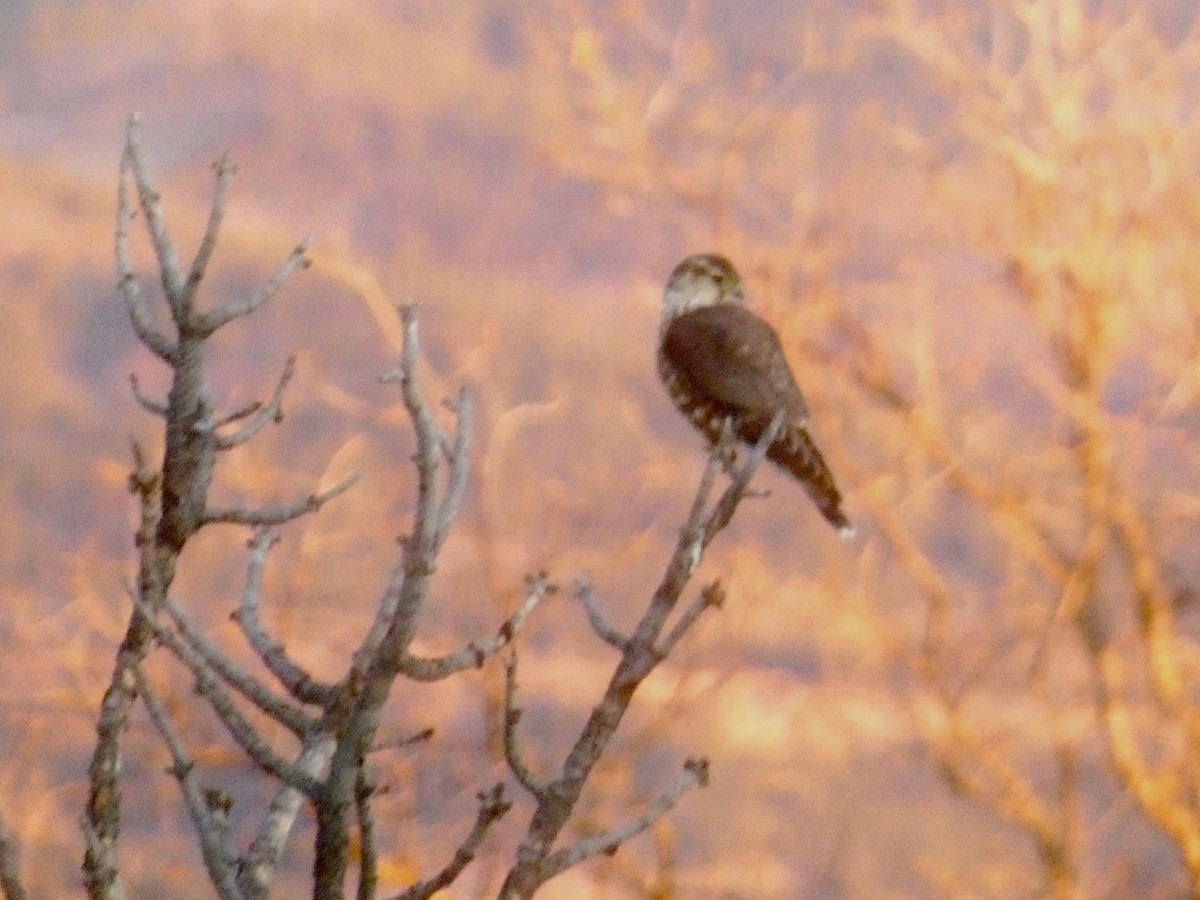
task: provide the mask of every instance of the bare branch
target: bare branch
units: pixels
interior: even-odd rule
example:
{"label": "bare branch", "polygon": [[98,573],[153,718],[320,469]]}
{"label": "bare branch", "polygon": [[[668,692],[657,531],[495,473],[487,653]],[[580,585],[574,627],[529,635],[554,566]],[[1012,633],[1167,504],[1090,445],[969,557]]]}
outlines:
{"label": "bare branch", "polygon": [[950,713],[948,733],[939,740],[932,742],[932,749],[937,759],[940,770],[952,788],[962,796],[990,806],[1004,819],[1022,828],[1043,848],[1063,845],[1064,823],[1053,811],[1024,776],[959,714]]}
{"label": "bare branch", "polygon": [[[424,588],[413,582],[426,582],[433,568],[438,547],[439,533],[436,518],[438,506],[436,476],[440,449],[449,446],[429,411],[419,385],[416,369],[419,347],[417,306],[409,304],[400,308],[403,326],[403,344],[398,368],[379,376],[380,383],[400,383],[402,396],[417,437],[417,452],[414,458],[418,473],[418,497],[413,536],[400,539],[404,550],[402,560],[394,569],[370,630],[355,653],[351,673],[365,673],[377,658],[386,640],[397,648],[397,660],[406,654],[419,602],[424,597]],[[463,439],[461,420],[459,439]]]}
{"label": "bare branch", "polygon": [[138,189],[139,203],[145,215],[147,226],[156,255],[160,271],[163,288],[175,322],[182,329],[188,320],[190,311],[185,293],[185,279],[177,253],[168,232],[162,209],[161,198],[150,180],[141,148],[139,125],[139,118],[136,114],[130,117],[127,128],[126,157]]}
{"label": "bare branch", "polygon": [[157,635],[189,668],[196,669],[200,661],[232,688],[245,697],[265,714],[286,727],[300,738],[313,726],[314,722],[300,710],[274,694],[262,683],[235,663],[208,638],[172,599],[168,598],[166,609],[179,630],[199,659],[190,661],[183,659],[185,651],[168,631],[155,622]]}
{"label": "bare branch", "polygon": [[391,577],[378,606],[372,625],[355,652],[350,668],[351,673],[365,673],[370,667],[376,657],[396,618],[396,612],[407,581],[407,560],[403,559],[394,567]]}
{"label": "bare branch", "polygon": [[452,861],[437,875],[412,887],[396,896],[395,900],[426,900],[453,882],[475,857],[490,827],[507,813],[512,805],[505,795],[504,784],[498,783],[490,791],[477,794],[480,804],[478,816],[470,832],[458,848]]}
{"label": "bare branch", "polygon": [[610,831],[582,840],[571,847],[553,853],[545,861],[543,871],[547,880],[591,857],[602,853],[612,855],[622,843],[643,831],[673,808],[678,802],[682,795],[695,786],[706,787],[708,779],[708,760],[702,758],[688,760],[674,784],[654,801],[641,815]]}
{"label": "bare branch", "polygon": [[[98,737],[89,767],[88,807],[83,822],[87,851],[83,867],[89,895],[115,900],[124,896],[118,853],[122,791],[122,739],[139,692],[139,669],[157,636],[195,675],[197,688],[247,755],[283,784],[253,845],[251,855],[236,873],[237,889],[218,883],[223,896],[264,897],[303,799],[314,796],[337,745],[332,731],[317,730],[305,715],[238,667],[168,599],[180,552],[198,529],[213,522],[276,524],[315,510],[348,488],[352,479],[294,505],[264,510],[210,510],[207,503],[218,451],[243,443],[280,413],[281,397],[294,366],[290,361],[266,408],[254,403],[219,419],[212,412],[211,391],[204,374],[207,338],[225,322],[248,313],[271,297],[290,273],[307,262],[303,244],[253,297],[198,316],[194,300],[215,252],[233,169],[226,154],[217,164],[217,182],[204,236],[185,278],[142,153],[137,117],[130,119],[119,174],[115,253],[121,289],[134,331],[142,342],[173,369],[168,403],[164,404],[145,396],[133,378],[134,397],[142,407],[167,419],[162,472],[153,472],[136,446],[137,470],[129,481],[141,504],[141,522],[137,534],[138,572],[133,609],[96,722]],[[136,212],[129,193],[134,184],[159,265],[164,294],[178,336],[159,334],[133,271],[130,230]],[[240,711],[235,690],[303,738],[298,764],[293,768],[256,733]],[[243,603],[243,626],[256,650],[278,664],[282,653],[272,655],[255,633],[259,586],[249,585]],[[333,692],[299,675],[288,688],[306,699],[327,700]],[[226,798],[214,794],[208,808],[218,828]],[[156,619],[168,605],[175,627]],[[243,425],[224,437],[217,430],[236,421]],[[180,778],[185,775],[181,752],[176,761]],[[189,804],[201,809],[193,791]]]}
{"label": "bare branch", "polygon": [[603,616],[591,584],[583,578],[576,582],[576,595],[584,607],[591,627],[602,640],[622,652],[627,650],[629,642],[628,638],[608,625]]}
{"label": "bare branch", "polygon": [[311,239],[306,237],[293,250],[286,260],[264,285],[251,296],[240,301],[230,302],[196,317],[193,328],[196,335],[202,338],[209,336],[222,326],[235,319],[249,315],[275,295],[285,282],[297,269],[306,268],[311,264],[306,255]]}
{"label": "bare branch", "polygon": [[[746,492],[750,479],[782,425],[782,413],[777,415],[707,517],[704,512],[732,432],[727,421],[721,438],[710,456],[687,521],[655,594],[632,636],[627,641],[622,656],[602,699],[593,709],[563,765],[558,778],[542,787],[529,773],[518,755],[506,750],[506,756],[516,756],[517,767],[510,766],[520,781],[528,780],[539,805],[517,852],[517,862],[509,871],[499,895],[506,900],[529,897],[569,863],[562,853],[551,855],[550,850],[568,820],[590,774],[620,724],[638,687],[663,659],[657,644],[666,622],[710,541],[729,521]],[[688,767],[686,783],[680,782],[677,793],[669,792],[647,813],[651,822],[659,805],[668,810],[687,786],[699,779],[704,770],[699,762]],[[673,645],[701,612],[700,608],[685,613],[680,623],[666,641]],[[506,727],[515,726],[513,688],[506,692]],[[604,846],[585,844],[584,853],[600,852]]]}
{"label": "bare branch", "polygon": [[662,658],[666,658],[681,638],[688,631],[703,612],[711,608],[721,609],[726,596],[725,591],[718,580],[704,588],[694,602],[685,610],[667,636],[658,647],[657,654]]}
{"label": "bare branch", "polygon": [[118,181],[118,201],[115,252],[119,278],[118,285],[125,299],[127,312],[136,335],[143,344],[160,358],[169,364],[173,362],[175,349],[174,344],[164,335],[154,328],[149,308],[143,296],[133,268],[129,242],[129,232],[134,213],[129,201],[126,178],[131,164],[128,145],[122,155]]}
{"label": "bare branch", "polygon": [[218,429],[224,426],[246,418],[259,411],[263,406],[262,401],[251,401],[245,405],[215,420],[212,427]]}
{"label": "bare branch", "polygon": [[[724,468],[730,451],[734,444],[734,436],[732,419],[727,417],[722,427],[721,435],[711,450],[684,527],[684,531],[697,528],[699,525],[716,481],[717,474]],[[697,558],[693,570],[699,563],[699,550],[697,550]]]}
{"label": "bare branch", "polygon": [[236,880],[236,855],[229,840],[227,824],[222,822],[206,800],[204,791],[198,784],[194,775],[194,763],[188,755],[180,735],[175,728],[167,711],[148,682],[140,665],[135,665],[132,670],[138,689],[151,720],[167,747],[173,762],[170,772],[178,782],[191,818],[196,828],[206,868],[213,885],[224,900],[242,900],[243,894]]}
{"label": "bare branch", "polygon": [[319,682],[289,657],[282,643],[274,640],[262,625],[258,612],[261,602],[266,556],[278,540],[278,535],[269,529],[261,528],[256,530],[249,544],[251,552],[245,588],[238,608],[232,615],[250,645],[270,671],[293,697],[302,702],[324,706],[332,702],[335,695],[334,687]]}
{"label": "bare branch", "polygon": [[438,516],[445,508],[439,498],[438,469],[445,440],[425,402],[417,376],[418,336],[416,309],[410,305],[401,310],[404,338],[399,369],[383,377],[383,381],[399,381],[404,402],[416,434],[417,451],[414,458],[418,474],[417,500],[411,536],[403,542],[403,564],[393,575],[374,625],[356,652],[349,673],[342,682],[342,702],[330,709],[327,718],[336,725],[339,740],[321,796],[316,805],[317,828],[314,896],[326,900],[341,897],[349,858],[350,834],[348,824],[357,768],[371,749],[387,697],[410,646],[435,567],[439,548]]}
{"label": "bare branch", "polygon": [[448,449],[442,444],[449,468],[445,493],[438,511],[436,546],[442,546],[451,526],[457,516],[466,487],[469,469],[470,447],[473,431],[474,398],[469,388],[463,387],[454,401],[446,404],[455,413],[457,424],[454,445]]}
{"label": "bare branch", "polygon": [[206,509],[201,520],[202,524],[225,523],[259,527],[280,525],[305,515],[317,512],[323,505],[346,491],[362,476],[356,472],[347,477],[330,489],[314,494],[288,505],[269,507],[254,510],[242,508],[218,509]]}
{"label": "bare branch", "polygon": [[545,597],[553,593],[555,589],[544,573],[540,573],[532,582],[526,598],[519,608],[503,623],[494,637],[480,645],[472,643],[457,653],[436,659],[422,659],[406,653],[401,662],[400,671],[417,681],[436,681],[469,668],[480,668],[488,658],[510,644],[523,627],[528,617]]}
{"label": "bare branch", "polygon": [[[258,897],[265,896],[274,878],[275,872],[305,795],[293,787],[283,786],[276,794],[265,818],[245,857],[239,877],[239,883],[248,896]],[[333,734],[313,731],[307,738],[295,765],[296,770],[311,779],[319,779],[323,775],[336,748],[336,740]]]}
{"label": "bare branch", "polygon": [[117,840],[119,836],[121,804],[121,738],[128,727],[131,709],[136,700],[136,689],[129,665],[145,656],[147,630],[138,616],[130,622],[126,640],[133,645],[128,651],[120,652],[102,702],[97,724],[97,738],[88,772],[89,791],[88,806],[80,820],[87,846],[82,868],[89,893],[94,896],[121,898],[125,895],[121,881]]}
{"label": "bare branch", "polygon": [[400,308],[404,336],[399,367],[379,377],[381,383],[399,383],[403,400],[413,425],[417,441],[416,463],[418,471],[418,504],[415,516],[414,535],[406,547],[424,565],[431,565],[438,548],[439,531],[437,514],[439,507],[436,477],[439,463],[439,450],[446,442],[445,436],[430,411],[420,386],[416,371],[419,354],[418,310],[415,304],[406,304]]}
{"label": "bare branch", "polygon": [[518,741],[516,729],[523,711],[516,705],[517,680],[516,679],[517,657],[515,650],[508,658],[505,665],[506,675],[505,685],[503,735],[506,760],[517,781],[531,794],[540,801],[545,798],[549,789],[548,785],[536,777],[526,763]]}
{"label": "bare branch", "polygon": [[265,772],[277,778],[284,784],[301,791],[310,797],[314,796],[319,792],[321,785],[275,751],[253,727],[237,708],[214,675],[202,672],[196,675],[196,690],[210,705],[230,735],[252,761]]}
{"label": "bare branch", "polygon": [[375,825],[373,812],[370,801],[375,791],[364,770],[360,768],[355,790],[356,811],[359,824],[360,842],[360,874],[358,890],[358,900],[372,900],[376,897],[378,877],[378,859],[375,835]]}
{"label": "bare branch", "polygon": [[273,750],[237,708],[216,674],[199,654],[158,623],[153,610],[134,594],[133,601],[157,637],[162,640],[194,675],[196,692],[203,696],[234,740],[259,767],[288,785],[303,791],[311,797],[319,788],[318,782],[305,776]]}
{"label": "bare branch", "polygon": [[138,599],[132,588],[129,592],[134,604],[146,619],[156,638],[197,677],[214,673],[235,690],[249,700],[265,714],[286,727],[300,738],[316,724],[300,710],[274,694],[263,684],[235,663],[203,634],[202,630],[187,616],[173,599],[168,598],[165,608],[180,631],[178,635],[162,624],[152,613],[149,607]]}
{"label": "bare branch", "polygon": [[[256,404],[254,409],[244,413],[240,410],[231,415],[237,418],[253,415],[252,419],[234,433],[217,437],[216,445],[219,450],[228,450],[246,443],[262,430],[269,423],[282,421],[282,398],[287,386],[294,374],[295,364],[295,356],[290,356],[287,361],[271,397],[266,404]],[[226,422],[234,420],[228,416],[222,421]]]}
{"label": "bare branch", "polygon": [[232,163],[229,152],[225,151],[213,167],[217,177],[207,226],[189,273],[185,290],[185,301],[188,308],[192,307],[197,290],[205,275],[215,249],[220,228],[226,209],[226,196],[229,183],[236,170],[236,166]]}
{"label": "bare branch", "polygon": [[1111,760],[1125,787],[1148,817],[1172,838],[1184,859],[1190,874],[1194,877],[1200,870],[1200,816],[1184,796],[1189,787],[1174,765],[1156,766],[1149,761],[1140,745],[1136,722],[1138,716],[1123,696],[1128,692],[1127,675],[1114,647],[1093,644],[1085,635],[1084,639],[1096,670],[1094,689]]}
{"label": "bare branch", "polygon": [[702,548],[707,546],[715,535],[729,523],[737,506],[745,494],[751,479],[766,457],[767,452],[782,427],[784,414],[782,410],[777,412],[771,423],[763,433],[746,461],[736,473],[728,487],[704,524],[702,542]]}
{"label": "bare branch", "polygon": [[140,405],[149,412],[162,418],[166,418],[168,414],[168,409],[165,405],[151,399],[141,391],[139,381],[135,373],[130,373],[130,379],[131,385],[135,398]]}
{"label": "bare branch", "polygon": [[406,750],[431,739],[435,732],[434,728],[430,727],[407,737],[399,739],[380,741],[373,746],[372,752]]}

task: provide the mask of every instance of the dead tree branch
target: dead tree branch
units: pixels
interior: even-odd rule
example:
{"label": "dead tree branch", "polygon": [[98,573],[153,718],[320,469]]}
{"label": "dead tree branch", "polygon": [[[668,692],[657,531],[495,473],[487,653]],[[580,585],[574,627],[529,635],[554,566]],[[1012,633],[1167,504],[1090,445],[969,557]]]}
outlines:
{"label": "dead tree branch", "polygon": [[[729,485],[709,510],[708,503],[718,473],[727,454],[732,437],[728,423],[709,459],[689,515],[663,577],[647,609],[624,650],[602,700],[592,712],[556,778],[543,785],[525,771],[516,777],[538,798],[538,804],[501,891],[503,900],[530,897],[547,881],[563,871],[567,857],[554,852],[554,844],[569,819],[590,774],[617,729],[642,681],[665,659],[658,643],[664,627],[712,539],[727,525],[747,491],[750,481],[782,425],[782,412],[776,416],[742,466],[735,471]],[[668,802],[660,801],[648,810],[649,817],[634,833],[675,804],[678,795]],[[696,776],[677,783],[679,794],[703,780]],[[506,749],[508,744],[507,731],[515,706],[510,702],[506,704]],[[684,615],[684,630],[697,619],[697,613]],[[672,646],[682,634],[682,629],[667,638]],[[520,757],[510,752],[510,762]]]}
{"label": "dead tree branch", "polygon": [[435,876],[412,887],[396,896],[395,900],[427,900],[440,890],[452,883],[475,857],[492,824],[504,816],[512,806],[506,796],[503,784],[497,784],[489,791],[479,793],[480,808],[473,826],[458,848],[451,862]]}
{"label": "dead tree branch", "polygon": [[[555,844],[641,683],[673,650],[706,610],[720,605],[724,592],[715,583],[679,610],[679,600],[712,540],[730,521],[782,425],[779,415],[718,497],[712,497],[733,440],[729,425],[710,457],[665,573],[635,631],[627,637],[608,625],[588,585],[577,591],[595,633],[622,654],[605,692],[555,777],[543,780],[532,771],[519,748],[515,641],[554,586],[544,572],[530,578],[524,598],[490,636],[434,659],[417,655],[412,647],[439,557],[462,506],[470,468],[474,396],[464,388],[437,415],[422,390],[417,308],[401,308],[403,346],[397,367],[380,380],[397,385],[415,437],[416,496],[411,522],[368,629],[337,680],[320,683],[263,624],[265,568],[281,527],[348,491],[358,475],[296,501],[269,507],[213,507],[208,500],[218,454],[240,447],[282,416],[283,397],[294,374],[294,358],[288,360],[268,399],[218,413],[204,371],[208,340],[218,329],[255,311],[275,295],[288,277],[307,264],[302,242],[260,289],[204,313],[196,308],[197,293],[214,255],[234,166],[226,154],[217,163],[212,207],[196,256],[185,270],[165,223],[161,200],[145,168],[136,118],[129,123],[120,171],[116,250],[120,287],[134,333],[173,373],[165,404],[146,396],[133,378],[134,398],[141,407],[166,421],[162,468],[154,471],[136,444],[130,487],[139,499],[138,566],[129,624],[101,710],[84,831],[87,843],[84,871],[90,897],[123,898],[117,843],[120,822],[121,740],[139,696],[167,753],[212,882],[221,898],[266,899],[303,804],[310,804],[317,827],[312,859],[313,896],[319,900],[342,900],[357,835],[359,898],[376,896],[380,866],[371,754],[387,744],[378,740],[385,706],[398,677],[428,683],[480,666],[509,647],[504,710],[505,757],[518,782],[532,795],[536,808],[501,895],[524,898],[573,865],[616,848],[669,812],[686,792],[706,782],[707,762],[689,759],[679,777],[638,815],[601,834],[557,850]],[[240,855],[228,819],[235,798],[220,788],[204,788],[185,736],[148,680],[143,664],[154,647],[164,648],[173,671],[190,673],[196,692],[242,752],[277,789],[245,852]],[[257,659],[252,672],[208,635],[171,589],[179,557],[201,528],[219,524],[251,528],[244,586],[233,617]],[[458,879],[513,802],[500,783],[480,793],[477,817],[443,868],[397,895],[405,900],[432,897]],[[131,267],[132,183],[154,249],[172,330],[160,331]]]}
{"label": "dead tree branch", "polygon": [[[130,118],[120,164],[115,253],[121,291],[132,326],[140,341],[173,370],[167,405],[138,401],[166,420],[166,446],[161,471],[149,476],[140,460],[134,484],[143,499],[143,525],[139,533],[136,596],[151,612],[162,609],[174,578],[177,560],[190,536],[210,521],[206,500],[220,443],[211,424],[214,418],[204,367],[206,339],[220,325],[196,310],[195,295],[210,260],[225,205],[225,189],[232,170],[225,160],[219,166],[208,230],[186,276],[168,232],[159,195],[150,178],[141,145],[137,116]],[[121,744],[138,691],[134,672],[146,657],[153,631],[139,608],[135,607],[115,662],[113,673],[100,708],[97,741],[89,768],[89,795],[84,822],[88,843],[83,866],[86,888],[92,898],[123,898],[124,892],[119,877],[117,842],[120,826]],[[174,340],[156,329],[132,265],[130,226],[135,214],[128,192],[129,181],[135,184],[138,200],[158,262],[163,290],[175,333]],[[284,278],[305,261],[302,248],[285,263]],[[278,277],[264,299],[283,281]]]}

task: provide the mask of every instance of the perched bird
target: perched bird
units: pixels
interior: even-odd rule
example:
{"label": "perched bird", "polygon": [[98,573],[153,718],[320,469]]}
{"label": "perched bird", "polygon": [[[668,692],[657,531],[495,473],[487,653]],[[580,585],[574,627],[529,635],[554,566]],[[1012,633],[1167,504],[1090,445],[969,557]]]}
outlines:
{"label": "perched bird", "polygon": [[728,418],[737,439],[754,446],[780,410],[785,416],[778,436],[769,448],[766,457],[802,484],[820,512],[846,538],[855,533],[842,508],[842,499],[832,475],[808,430],[808,408],[793,376],[776,333],[769,324],[745,308],[742,281],[733,264],[718,254],[700,254],[687,257],[671,273],[664,291],[658,350],[658,374],[675,405],[715,445]]}

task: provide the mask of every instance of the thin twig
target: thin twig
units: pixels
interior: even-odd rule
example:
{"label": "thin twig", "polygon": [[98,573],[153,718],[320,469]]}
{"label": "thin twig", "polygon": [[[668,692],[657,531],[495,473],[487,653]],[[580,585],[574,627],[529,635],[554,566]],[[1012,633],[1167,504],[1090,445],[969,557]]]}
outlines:
{"label": "thin twig", "polygon": [[[442,431],[430,412],[417,376],[417,361],[419,357],[419,333],[418,312],[415,304],[407,304],[400,308],[404,337],[399,368],[380,376],[380,383],[399,383],[404,404],[413,426],[417,442],[417,452],[414,459],[418,472],[418,498],[413,535],[406,544],[406,555],[423,565],[431,565],[438,548],[439,525],[437,518],[439,492],[436,477],[439,464],[439,451],[445,439]],[[402,610],[399,615],[407,617],[407,610]]]}
{"label": "thin twig", "polygon": [[167,747],[173,762],[170,772],[178,782],[201,845],[202,854],[211,881],[223,900],[242,900],[243,894],[236,880],[236,855],[229,841],[227,828],[222,828],[195,777],[195,765],[187,753],[182,739],[171,720],[170,715],[147,680],[140,665],[135,665],[132,670],[141,697],[153,724]]}
{"label": "thin twig", "polygon": [[488,792],[481,792],[478,796],[480,807],[476,820],[470,832],[460,845],[450,863],[437,875],[414,886],[396,896],[395,900],[426,900],[455,880],[475,857],[490,827],[507,813],[512,805],[506,796],[503,783],[498,783]]}
{"label": "thin twig", "polygon": [[226,209],[226,196],[229,183],[237,168],[232,162],[229,152],[225,151],[213,167],[217,175],[208,223],[188,276],[185,292],[186,303],[191,306],[212,257]]}
{"label": "thin twig", "polygon": [[694,624],[702,613],[709,609],[720,609],[725,599],[725,592],[718,581],[705,587],[679,618],[665,639],[658,645],[657,652],[660,657],[665,658],[674,648],[678,642]]}
{"label": "thin twig", "polygon": [[249,315],[273,297],[279,290],[285,281],[300,268],[306,268],[311,264],[306,255],[311,238],[306,236],[293,250],[272,276],[252,295],[239,301],[232,301],[196,317],[194,325],[195,333],[202,338],[208,337],[222,326],[235,319]]}
{"label": "thin twig", "polygon": [[575,594],[584,607],[590,624],[594,632],[604,641],[623,653],[628,647],[629,639],[613,628],[606,622],[595,596],[592,586],[588,581],[581,579],[577,581]]}
{"label": "thin twig", "polygon": [[441,680],[452,674],[471,668],[481,668],[487,659],[511,643],[520,632],[528,618],[545,597],[553,593],[555,589],[543,572],[534,579],[523,603],[500,627],[495,636],[481,644],[472,643],[459,652],[436,659],[423,659],[407,653],[402,658],[400,671],[414,680],[429,682]]}
{"label": "thin twig", "polygon": [[445,491],[438,513],[436,545],[441,547],[459,511],[468,480],[470,456],[469,452],[473,431],[474,400],[472,392],[464,386],[454,401],[446,404],[456,415],[456,427],[454,444],[445,453],[449,469]]}
{"label": "thin twig", "polygon": [[220,417],[213,424],[213,428],[218,429],[234,422],[239,421],[248,417],[259,411],[263,406],[262,401],[251,401],[246,404]]}
{"label": "thin twig", "polygon": [[220,422],[214,423],[214,427],[238,419],[253,416],[246,424],[231,434],[217,436],[217,446],[218,450],[229,450],[246,443],[256,435],[268,424],[282,421],[282,401],[283,395],[295,372],[295,356],[290,356],[287,361],[270,399],[264,404],[259,403],[224,417]]}
{"label": "thin twig", "polygon": [[420,744],[430,741],[435,733],[435,728],[429,727],[407,737],[398,739],[377,741],[371,751],[377,753],[387,751],[393,751],[408,750]]}
{"label": "thin twig", "polygon": [[505,754],[508,765],[518,782],[531,794],[540,801],[547,795],[548,785],[535,776],[524,760],[516,732],[522,711],[516,704],[517,683],[516,679],[517,657],[515,652],[508,657],[505,666],[505,680],[503,738]]}
{"label": "thin twig", "polygon": [[151,182],[144,160],[140,139],[139,117],[135,114],[130,118],[127,128],[127,145],[126,158],[138,189],[139,204],[146,218],[146,222],[159,266],[163,288],[175,322],[180,326],[187,321],[189,309],[186,305],[185,280],[179,258],[169,234],[162,208],[161,197]]}
{"label": "thin twig", "polygon": [[639,816],[610,831],[580,841],[574,845],[549,855],[544,864],[544,873],[547,880],[587,859],[602,853],[612,855],[622,843],[643,831],[668,812],[677,804],[682,795],[695,786],[706,786],[708,778],[708,761],[704,759],[693,759],[687,761],[682,772],[671,787],[662,794]]}
{"label": "thin twig", "polygon": [[356,471],[328,490],[313,494],[289,504],[257,509],[238,508],[216,509],[209,508],[205,510],[201,520],[204,525],[217,523],[234,524],[256,527],[278,526],[308,514],[316,513],[325,504],[348,490],[362,475]]}
{"label": "thin twig", "polygon": [[319,784],[299,771],[280,756],[254,728],[239,710],[223,687],[221,680],[200,655],[157,622],[153,610],[134,594],[133,601],[159,639],[165,642],[194,675],[196,690],[208,703],[233,739],[259,767],[288,785],[297,788],[312,797],[319,789]]}
{"label": "thin twig", "polygon": [[[399,383],[406,385],[405,402],[418,435],[418,471],[422,472],[422,465],[432,467],[427,481],[422,481],[421,491],[432,485],[432,472],[436,472],[436,460],[431,465],[427,444],[436,432],[437,446],[443,454],[450,469],[445,495],[440,503],[432,542],[435,550],[442,545],[458,512],[466,484],[473,417],[473,395],[466,389],[461,390],[455,401],[446,403],[457,413],[457,429],[454,442],[450,443],[428,415],[423,415],[418,411],[425,409],[424,399],[418,392],[410,394],[412,380],[416,378],[417,336],[416,307],[408,306],[402,309],[405,342],[399,367],[379,377],[382,383]],[[405,540],[406,557],[395,567],[370,629],[355,654],[351,670],[364,673],[378,653],[384,639],[393,628],[400,599],[405,593],[409,562],[407,558],[408,544]],[[417,514],[419,521],[423,510],[419,508]]]}
{"label": "thin twig", "polygon": [[269,528],[257,529],[249,544],[251,550],[245,586],[238,609],[232,615],[251,647],[284,688],[296,699],[303,703],[325,706],[333,701],[336,692],[332,686],[316,681],[310,673],[291,659],[282,643],[272,638],[262,624],[259,614],[261,602],[266,559],[270,550],[278,541],[278,534]]}
{"label": "thin twig", "polygon": [[165,362],[172,365],[174,358],[174,344],[164,335],[154,328],[150,310],[142,293],[133,267],[129,241],[129,232],[134,213],[128,195],[127,180],[132,163],[130,157],[131,150],[128,143],[121,156],[118,183],[117,225],[115,235],[115,253],[119,279],[118,286],[125,299],[127,312],[136,335],[143,344]]}
{"label": "thin twig", "polygon": [[141,390],[139,381],[135,373],[130,373],[130,383],[136,400],[142,407],[153,414],[166,419],[168,414],[168,410],[167,406],[156,401],[144,394]]}
{"label": "thin twig", "polygon": [[[169,598],[165,607],[183,637],[203,662],[228,685],[249,700],[264,713],[300,737],[315,724],[304,712],[273,693],[261,682],[237,664],[203,633],[201,629],[183,611],[173,599]],[[167,643],[178,658],[184,649],[169,638],[170,632],[158,627],[155,633]],[[194,663],[189,663],[189,668],[195,668]]]}

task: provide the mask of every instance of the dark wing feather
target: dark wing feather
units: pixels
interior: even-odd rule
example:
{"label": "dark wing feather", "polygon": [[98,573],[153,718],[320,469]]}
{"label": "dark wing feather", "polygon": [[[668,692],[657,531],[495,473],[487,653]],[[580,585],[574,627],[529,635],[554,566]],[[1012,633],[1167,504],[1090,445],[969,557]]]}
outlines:
{"label": "dark wing feather", "polygon": [[761,416],[767,413],[767,422],[781,408],[786,410],[790,421],[795,425],[807,419],[808,410],[788,365],[778,338],[770,326],[745,308],[734,304],[720,304],[694,309],[675,318],[668,327],[662,341],[662,353],[667,363],[701,396],[734,412]]}
{"label": "dark wing feather", "polygon": [[791,474],[802,484],[825,518],[845,536],[854,531],[842,509],[842,498],[829,468],[807,429],[801,428],[786,429],[782,435],[768,450],[768,458],[778,466]]}

